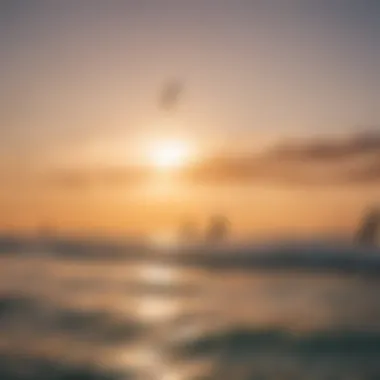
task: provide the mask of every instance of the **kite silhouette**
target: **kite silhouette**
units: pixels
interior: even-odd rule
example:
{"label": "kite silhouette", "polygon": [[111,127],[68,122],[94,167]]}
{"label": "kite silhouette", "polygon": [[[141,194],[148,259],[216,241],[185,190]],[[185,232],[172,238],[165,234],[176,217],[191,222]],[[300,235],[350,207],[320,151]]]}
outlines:
{"label": "kite silhouette", "polygon": [[165,84],[162,89],[159,98],[159,108],[165,111],[169,112],[175,110],[177,107],[179,102],[179,98],[182,92],[182,84],[178,81],[172,81]]}

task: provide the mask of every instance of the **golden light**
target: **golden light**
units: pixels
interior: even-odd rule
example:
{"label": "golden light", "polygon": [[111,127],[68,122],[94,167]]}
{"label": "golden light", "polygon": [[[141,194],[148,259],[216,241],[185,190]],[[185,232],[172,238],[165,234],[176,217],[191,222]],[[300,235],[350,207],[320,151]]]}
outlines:
{"label": "golden light", "polygon": [[148,153],[150,158],[151,164],[158,168],[166,169],[170,169],[177,168],[184,166],[189,163],[194,153],[191,148],[190,143],[184,140],[165,139],[155,141],[151,146]]}
{"label": "golden light", "polygon": [[171,248],[175,248],[179,244],[178,237],[175,233],[168,231],[166,232],[162,232],[154,234],[150,237],[150,241],[154,247],[158,249],[161,248],[167,249]]}

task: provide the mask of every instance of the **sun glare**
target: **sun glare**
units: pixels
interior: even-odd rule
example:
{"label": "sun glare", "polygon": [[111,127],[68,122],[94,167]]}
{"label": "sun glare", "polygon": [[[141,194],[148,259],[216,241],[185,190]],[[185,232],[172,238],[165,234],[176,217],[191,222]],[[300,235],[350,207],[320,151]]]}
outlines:
{"label": "sun glare", "polygon": [[178,168],[186,165],[189,161],[191,157],[193,152],[191,151],[190,144],[185,141],[179,140],[160,140],[153,143],[150,148],[149,154],[151,162],[155,167],[165,169]]}

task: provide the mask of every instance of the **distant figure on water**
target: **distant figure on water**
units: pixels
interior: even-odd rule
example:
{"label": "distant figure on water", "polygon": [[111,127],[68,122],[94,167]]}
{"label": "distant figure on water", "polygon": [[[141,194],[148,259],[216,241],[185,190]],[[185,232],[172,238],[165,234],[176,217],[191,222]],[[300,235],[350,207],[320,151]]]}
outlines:
{"label": "distant figure on water", "polygon": [[229,232],[229,222],[227,218],[223,216],[215,216],[211,218],[208,228],[206,231],[206,241],[211,243],[215,243],[219,242],[224,241],[226,240]]}
{"label": "distant figure on water", "polygon": [[377,208],[372,208],[365,216],[360,226],[356,236],[356,242],[362,245],[373,246],[377,245],[377,238],[378,230],[380,226],[380,210]]}

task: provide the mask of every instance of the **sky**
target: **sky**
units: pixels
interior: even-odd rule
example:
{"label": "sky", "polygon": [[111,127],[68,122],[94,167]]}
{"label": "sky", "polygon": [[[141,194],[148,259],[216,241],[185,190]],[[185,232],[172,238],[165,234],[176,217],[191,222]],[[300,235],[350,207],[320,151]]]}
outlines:
{"label": "sky", "polygon": [[[77,1],[9,0],[0,2],[0,80],[0,174],[3,184],[0,194],[0,203],[3,213],[0,225],[11,228],[33,228],[46,222],[62,229],[115,231],[136,234],[172,228],[181,218],[191,217],[203,221],[212,213],[225,213],[231,218],[237,234],[269,233],[289,231],[350,230],[364,206],[376,200],[380,174],[378,132],[380,133],[380,73],[380,6],[377,0],[311,0],[203,1],[141,0]],[[173,138],[187,141],[202,162],[170,179],[152,175],[147,158],[152,141]],[[181,84],[174,110],[162,109],[159,99],[167,83]]]}

